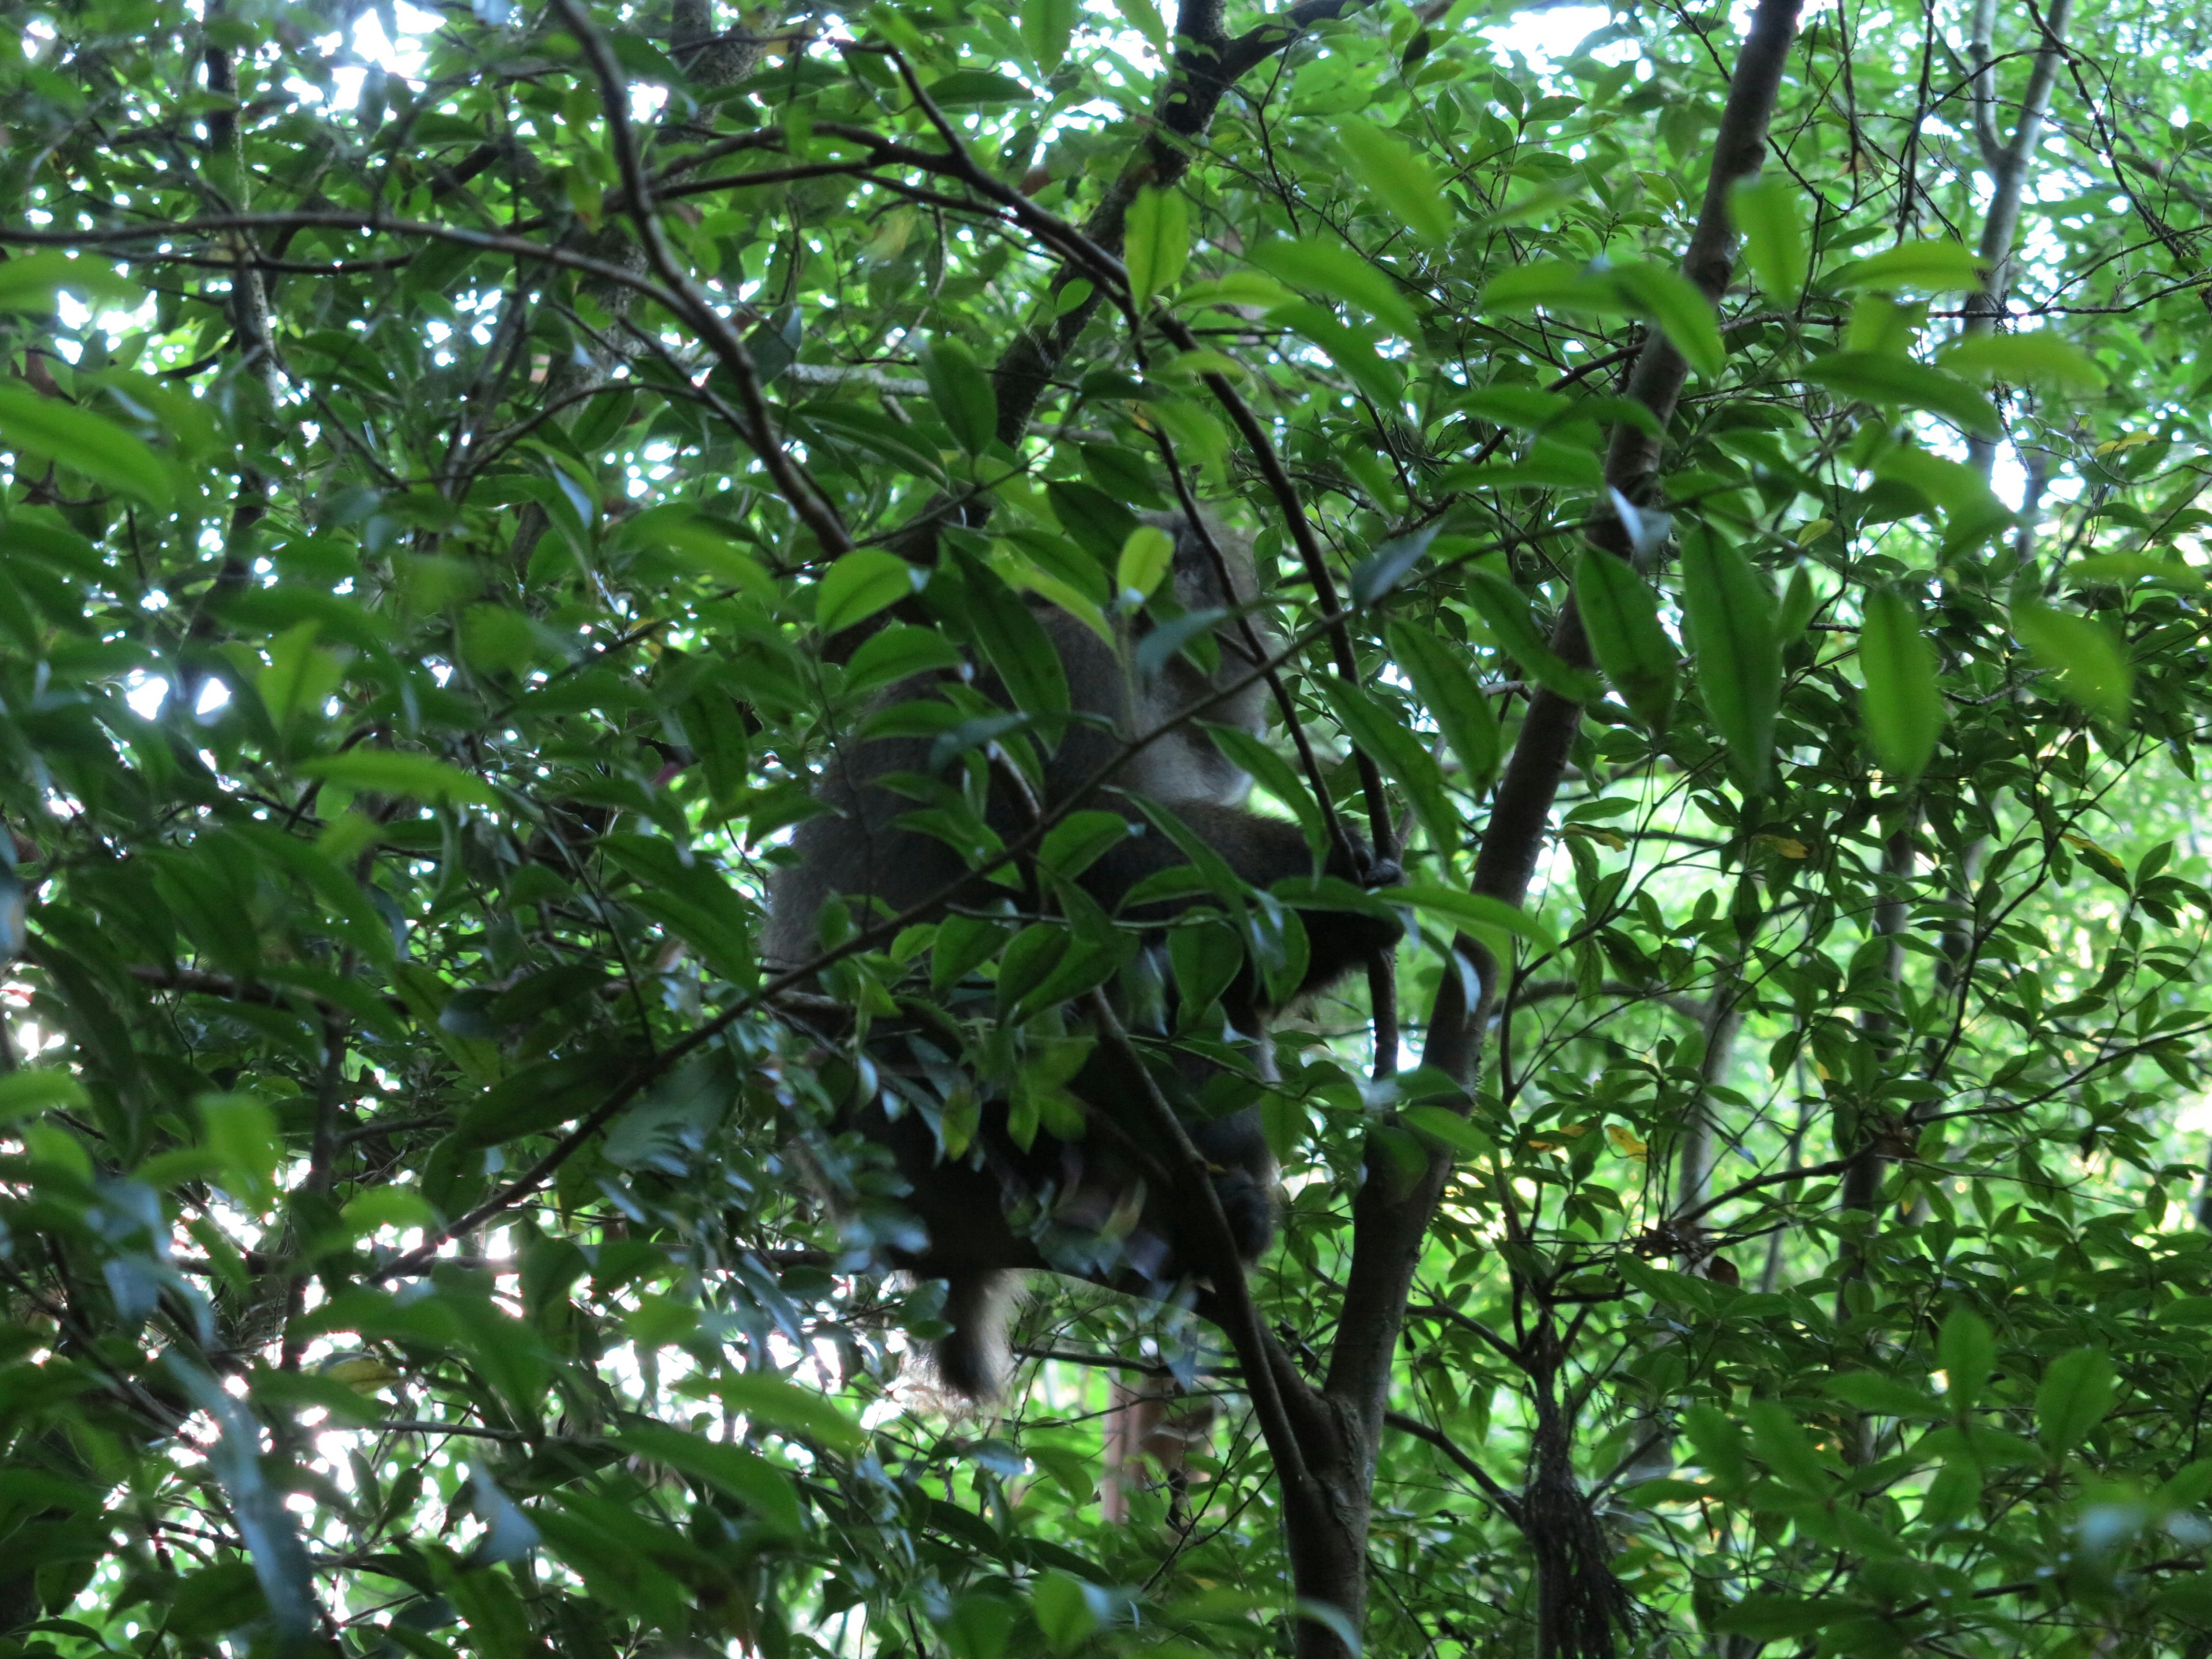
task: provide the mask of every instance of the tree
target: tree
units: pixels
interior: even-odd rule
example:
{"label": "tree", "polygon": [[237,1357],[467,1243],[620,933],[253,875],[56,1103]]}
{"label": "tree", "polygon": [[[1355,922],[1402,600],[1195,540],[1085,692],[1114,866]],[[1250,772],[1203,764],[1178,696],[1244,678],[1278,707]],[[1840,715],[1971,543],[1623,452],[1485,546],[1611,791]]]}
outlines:
{"label": "tree", "polygon": [[[2200,1653],[2212,1639],[2209,1250],[2181,1109],[2203,1085],[2204,862],[2193,838],[2203,675],[2202,253],[2209,191],[2200,25],[2154,8],[1623,13],[1553,62],[1499,52],[1465,7],[1080,11],[1067,0],[718,15],[710,8],[79,4],[7,17],[0,602],[6,1045],[0,1052],[0,1643],[27,1654],[1004,1653]],[[928,803],[974,869],[912,914],[833,917],[816,961],[760,968],[762,895],[823,755],[872,719],[933,731],[951,769],[1018,764],[1061,696],[1026,605],[1161,618],[1134,513],[1204,503],[1255,538],[1286,645],[1266,666],[1279,729],[1231,752],[1322,854],[1350,823],[1406,868],[1404,947],[1279,1036],[1279,1078],[1222,1072],[1212,1106],[1259,1100],[1288,1173],[1283,1244],[1249,1273],[1224,1246],[1176,1307],[1041,1282],[1003,1412],[953,1411],[908,1363],[942,1291],[883,1276],[897,1183],[839,1113],[890,1088],[959,1152],[982,1093],[1073,1133],[1062,1081],[1081,1042],[1138,1044],[1105,998],[1131,927],[1015,902],[1082,848],[1053,816],[1001,842],[954,787]],[[1285,896],[1228,890],[1177,931],[1181,974],[1296,957]],[[995,670],[1011,708],[963,684],[886,716],[885,687],[959,667]]]}

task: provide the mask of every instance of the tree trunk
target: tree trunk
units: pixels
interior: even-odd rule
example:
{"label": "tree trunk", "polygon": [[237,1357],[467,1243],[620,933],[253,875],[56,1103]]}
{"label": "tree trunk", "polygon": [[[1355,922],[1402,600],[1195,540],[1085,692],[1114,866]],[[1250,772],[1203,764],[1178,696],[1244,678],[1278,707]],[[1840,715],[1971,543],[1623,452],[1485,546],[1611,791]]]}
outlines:
{"label": "tree trunk", "polygon": [[[1343,1456],[1326,1466],[1339,1538],[1291,1541],[1298,1595],[1340,1609],[1356,1631],[1364,1608],[1368,1492],[1389,1395],[1394,1355],[1426,1231],[1450,1170],[1441,1157],[1408,1181],[1380,1151],[1370,1153],[1366,1179],[1355,1201],[1353,1257],[1323,1396],[1342,1425]],[[1534,1333],[1528,1370],[1539,1425],[1521,1521],[1538,1571],[1539,1659],[1612,1659],[1629,1602],[1610,1571],[1602,1534],[1573,1474],[1572,1424],[1552,1385],[1558,1362],[1547,1313]],[[1733,279],[1735,240],[1728,202],[1733,187],[1760,168],[1769,123],[1796,31],[1802,0],[1759,0],[1731,80],[1700,214],[1682,269],[1716,306]],[[1542,690],[1534,698],[1494,801],[1473,878],[1474,891],[1518,906],[1525,902],[1581,715],[1580,705]],[[1498,964],[1477,941],[1461,936],[1431,1012],[1425,1061],[1471,1087],[1497,988]],[[1628,380],[1627,392],[1655,413],[1662,434],[1688,377],[1683,357],[1655,328],[1649,335]],[[1625,423],[1613,428],[1606,481],[1631,501],[1648,499],[1659,468],[1662,442]],[[1571,601],[1556,627],[1552,648],[1572,665],[1589,665],[1589,645]],[[1334,1659],[1346,1650],[1334,1636],[1301,1634],[1301,1659]],[[1626,554],[1626,528],[1610,519],[1596,531],[1601,544]]]}

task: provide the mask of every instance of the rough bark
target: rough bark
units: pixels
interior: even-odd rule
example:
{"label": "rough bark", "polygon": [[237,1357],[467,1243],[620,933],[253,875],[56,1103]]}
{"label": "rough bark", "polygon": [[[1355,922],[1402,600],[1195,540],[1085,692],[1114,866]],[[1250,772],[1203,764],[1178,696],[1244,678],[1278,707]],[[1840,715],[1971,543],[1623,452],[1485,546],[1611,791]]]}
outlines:
{"label": "rough bark", "polygon": [[[1977,252],[1986,273],[1984,287],[1968,297],[1962,335],[1986,332],[2003,313],[2031,160],[2039,137],[2064,49],[2073,0],[2053,0],[2045,16],[2044,43],[2033,59],[2015,129],[2008,140],[1998,143],[1994,112],[1995,97],[1991,39],[1995,12],[1994,0],[1978,0],[1970,47],[1975,131],[1991,181],[1991,199]],[[1986,478],[1993,470],[1996,445],[1993,439],[1969,437],[1969,459]]]}

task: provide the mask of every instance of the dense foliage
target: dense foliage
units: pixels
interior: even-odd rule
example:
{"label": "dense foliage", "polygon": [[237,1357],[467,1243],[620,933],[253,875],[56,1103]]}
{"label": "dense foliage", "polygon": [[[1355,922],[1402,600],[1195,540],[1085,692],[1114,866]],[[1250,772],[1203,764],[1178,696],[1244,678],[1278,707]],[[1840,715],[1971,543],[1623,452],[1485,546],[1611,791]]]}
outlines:
{"label": "dense foliage", "polygon": [[[860,15],[648,6],[57,0],[0,12],[1,261],[0,836],[0,1653],[410,1655],[1237,1653],[1363,1642],[1374,1653],[2190,1654],[2212,1651],[2212,1240],[2195,1216],[2212,875],[2195,835],[2207,677],[2203,481],[2212,102],[2203,21],[2184,7],[1820,9],[1773,1],[1764,171],[1748,14],[1636,6],[1537,63],[1494,44],[1482,5],[1313,0],[1274,19],[1137,0],[887,0]],[[934,1004],[961,1050],[934,1109],[957,1154],[983,1094],[1069,1133],[1070,1000],[1112,979],[1134,934],[1079,908],[1024,918],[1002,874],[1079,863],[1084,820],[1007,847],[975,814],[988,752],[1013,765],[1064,696],[1023,598],[1179,639],[1135,512],[1199,501],[1257,540],[1294,720],[1234,755],[1323,850],[1340,819],[1399,853],[1410,932],[1394,964],[1286,1023],[1272,1082],[1224,1052],[1220,1105],[1258,1098],[1286,1170],[1284,1237],[1225,1319],[1041,1280],[1017,1330],[1024,1370],[1000,1410],[954,1410],[911,1361],[942,1292],[876,1270],[901,1223],[896,1181],[836,1118],[891,1070],[878,1029]],[[955,678],[903,719],[971,781],[927,803],[982,873],[930,915],[831,917],[820,962],[770,975],[756,959],[763,890],[824,755],[908,675],[990,668],[1014,710]],[[1279,901],[1215,886],[1175,960],[1196,979],[1302,948]],[[1137,1461],[1129,1425],[1174,1392],[1195,1437],[1178,1471]]]}

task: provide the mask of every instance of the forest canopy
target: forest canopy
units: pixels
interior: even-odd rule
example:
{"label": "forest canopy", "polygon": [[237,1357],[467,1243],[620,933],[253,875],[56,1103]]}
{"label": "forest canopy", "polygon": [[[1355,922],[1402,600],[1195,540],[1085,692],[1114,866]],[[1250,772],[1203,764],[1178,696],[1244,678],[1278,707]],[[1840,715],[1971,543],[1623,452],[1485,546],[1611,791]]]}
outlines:
{"label": "forest canopy", "polygon": [[[2207,700],[2212,40],[2193,8],[2057,1],[1511,8],[1510,1],[885,0],[855,13],[606,0],[68,0],[0,11],[0,1658],[1229,1656],[2188,1656],[2212,1653],[2212,1205],[2203,1199],[2212,866],[2197,830]],[[853,1126],[871,1102],[921,1113],[945,1160],[975,1160],[986,1116],[1023,1144],[1152,1136],[1159,1191],[1215,1202],[1176,1113],[1255,1112],[1282,1172],[1277,1243],[1254,1265],[1218,1250],[1158,1300],[1101,1271],[1033,1277],[1002,1398],[963,1402],[928,1373],[945,1285],[894,1271],[911,1187]],[[1255,623],[1267,730],[1204,727],[1315,871],[1255,890],[1194,839],[1137,918],[1091,901],[1079,878],[1126,821],[1049,799],[1016,832],[982,809],[1061,738],[1071,707],[1045,614],[1158,672]],[[899,915],[826,906],[813,957],[763,965],[766,898],[832,753],[883,732],[928,740],[912,823],[961,855],[960,878]],[[1240,975],[1295,986],[1316,910],[1398,917],[1401,945],[1274,1022],[1272,1064],[1200,1018]],[[1159,514],[1250,543],[1262,592],[1224,611],[1179,607]],[[1095,1051],[1206,1068],[1202,1099],[1102,1109],[1068,1085]],[[1190,1018],[1125,1030],[1133,965],[1160,957]],[[1403,880],[1363,891],[1331,858],[1357,844]]]}

